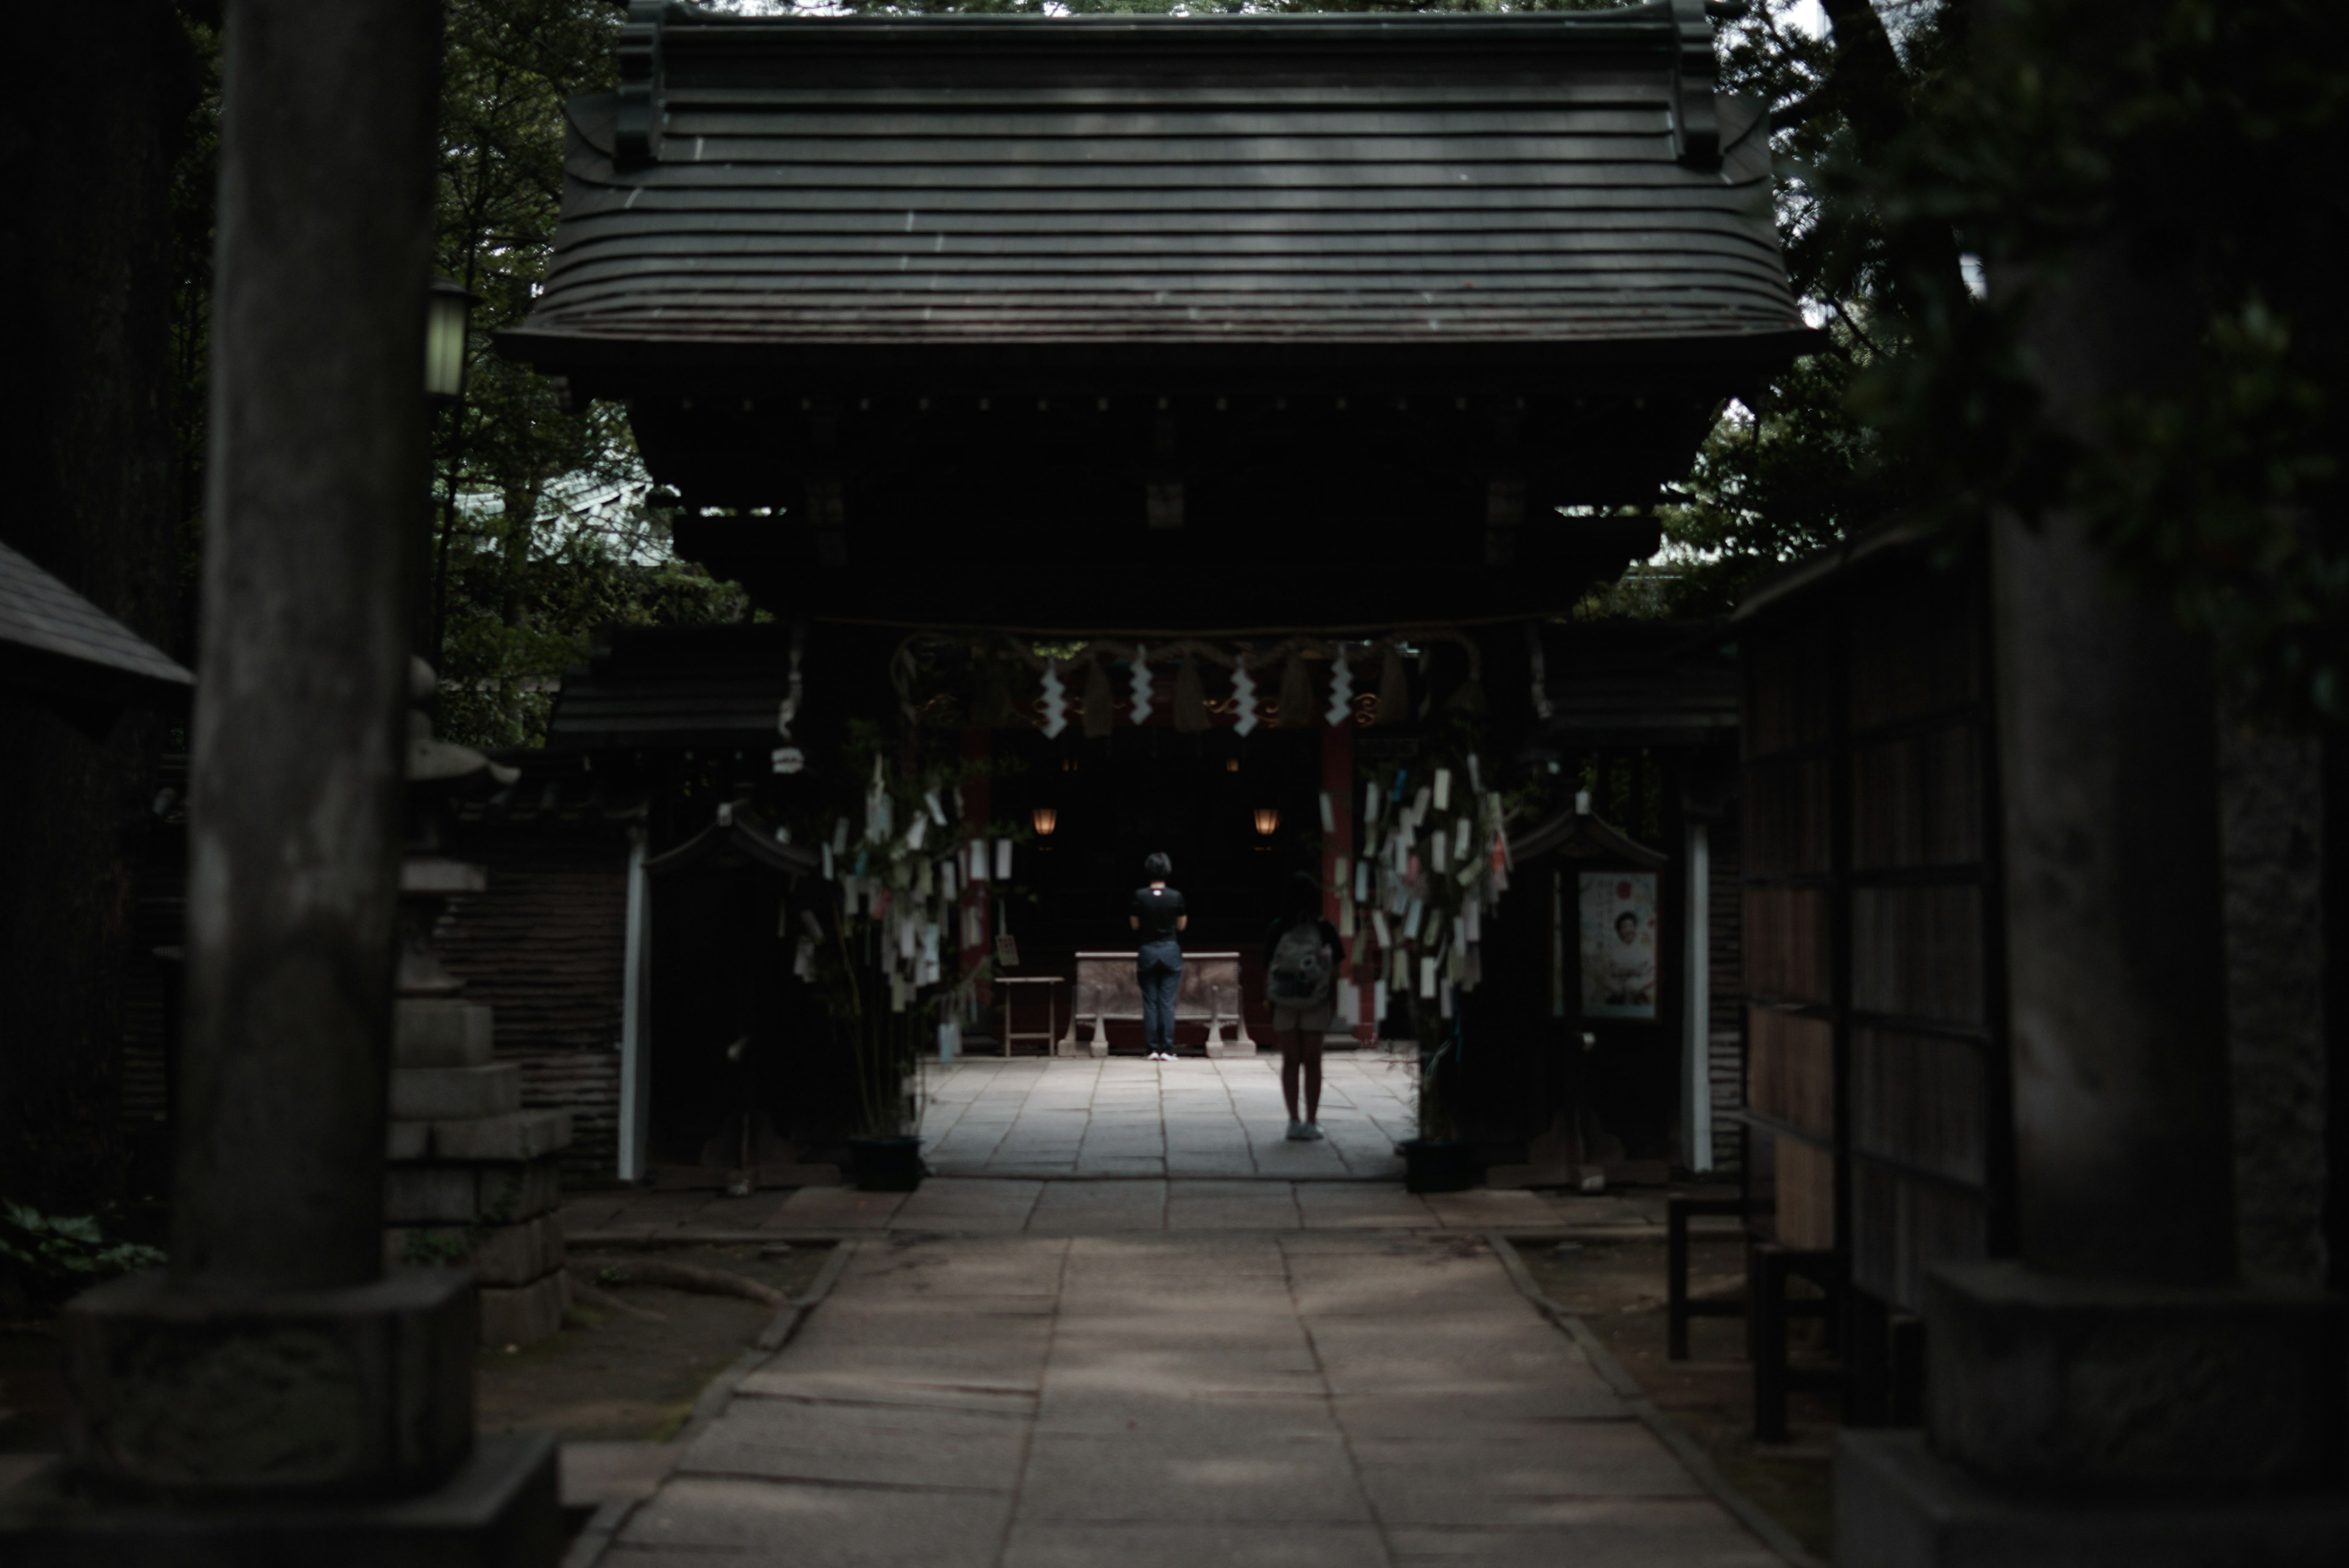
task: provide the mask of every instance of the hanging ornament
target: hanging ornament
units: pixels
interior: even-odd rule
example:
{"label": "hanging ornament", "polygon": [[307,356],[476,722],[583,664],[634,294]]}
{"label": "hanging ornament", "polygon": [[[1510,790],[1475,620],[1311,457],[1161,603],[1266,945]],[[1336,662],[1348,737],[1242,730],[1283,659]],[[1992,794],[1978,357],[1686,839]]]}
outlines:
{"label": "hanging ornament", "polygon": [[1330,681],[1329,703],[1325,714],[1327,723],[1332,727],[1342,726],[1350,721],[1353,689],[1350,666],[1341,647],[1334,661]]}
{"label": "hanging ornament", "polygon": [[1067,701],[1065,686],[1061,676],[1059,659],[1049,659],[1041,681],[1043,710],[1042,733],[1048,738],[1057,738],[1067,726]]}
{"label": "hanging ornament", "polygon": [[1114,698],[1106,670],[1099,657],[1095,656],[1090,662],[1083,701],[1083,733],[1090,739],[1104,739],[1111,733],[1114,723]]}
{"label": "hanging ornament", "polygon": [[1152,677],[1148,667],[1146,648],[1137,643],[1131,663],[1132,723],[1137,726],[1143,725],[1152,711]]}
{"label": "hanging ornament", "polygon": [[1177,732],[1194,734],[1207,732],[1211,723],[1206,702],[1204,685],[1196,658],[1185,659],[1178,668],[1174,692],[1173,722]]}
{"label": "hanging ornament", "polygon": [[1398,647],[1391,645],[1384,651],[1378,700],[1377,723],[1382,727],[1404,724],[1410,719],[1410,700],[1408,678],[1402,655]]}
{"label": "hanging ornament", "polygon": [[1257,687],[1249,670],[1244,662],[1236,667],[1233,680],[1233,691],[1236,713],[1235,732],[1245,739],[1259,723],[1257,709]]}
{"label": "hanging ornament", "polygon": [[1302,728],[1312,723],[1312,691],[1310,676],[1301,655],[1292,654],[1284,667],[1278,712],[1278,722],[1284,728]]}

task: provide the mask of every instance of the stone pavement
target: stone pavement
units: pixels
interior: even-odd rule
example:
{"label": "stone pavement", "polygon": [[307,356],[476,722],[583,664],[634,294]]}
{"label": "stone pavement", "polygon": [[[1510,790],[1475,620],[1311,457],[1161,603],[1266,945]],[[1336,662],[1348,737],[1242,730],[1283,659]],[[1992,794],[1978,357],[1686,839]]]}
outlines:
{"label": "stone pavement", "polygon": [[1326,1141],[1290,1143],[1275,1055],[1215,1060],[1191,1056],[1159,1064],[1131,1057],[1063,1059],[976,1057],[926,1067],[926,1158],[933,1170],[944,1175],[1028,1178],[1116,1177],[1301,1179],[1402,1177],[1395,1144],[1414,1133],[1408,1062],[1386,1052],[1338,1052],[1327,1055],[1320,1119]]}
{"label": "stone pavement", "polygon": [[880,1232],[975,1236],[1000,1234],[1059,1235],[1213,1230],[1292,1231],[1388,1229],[1544,1233],[1570,1228],[1661,1232],[1661,1201],[1557,1199],[1523,1191],[1477,1190],[1414,1196],[1396,1183],[1243,1180],[1057,1180],[933,1178],[913,1194],[869,1193],[838,1186],[734,1199],[709,1191],[581,1193],[568,1201],[561,1215],[572,1247],[604,1241],[677,1243],[691,1238],[818,1237]]}
{"label": "stone pavement", "polygon": [[791,1345],[747,1374],[688,1437],[676,1470],[645,1501],[607,1506],[570,1560],[623,1568],[787,1563],[795,1568],[1412,1568],[1475,1563],[1481,1568],[1769,1568],[1779,1562],[1639,1422],[1576,1345],[1522,1297],[1481,1237],[1363,1229],[864,1239]]}

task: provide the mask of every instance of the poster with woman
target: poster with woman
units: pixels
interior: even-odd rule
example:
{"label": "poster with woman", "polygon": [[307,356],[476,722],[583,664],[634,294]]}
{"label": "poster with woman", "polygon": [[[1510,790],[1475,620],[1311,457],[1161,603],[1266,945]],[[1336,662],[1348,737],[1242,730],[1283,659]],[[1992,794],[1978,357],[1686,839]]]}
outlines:
{"label": "poster with woman", "polygon": [[1584,871],[1579,874],[1581,1011],[1583,1017],[1652,1021],[1657,1017],[1657,877],[1653,872]]}

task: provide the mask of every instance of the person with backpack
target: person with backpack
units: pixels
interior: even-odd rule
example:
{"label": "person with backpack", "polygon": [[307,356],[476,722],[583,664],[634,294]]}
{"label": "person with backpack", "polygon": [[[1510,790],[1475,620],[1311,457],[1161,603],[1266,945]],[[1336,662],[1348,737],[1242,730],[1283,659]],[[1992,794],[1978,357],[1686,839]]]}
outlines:
{"label": "person with backpack", "polygon": [[1322,892],[1312,875],[1299,871],[1288,880],[1286,912],[1269,928],[1267,940],[1267,991],[1281,1058],[1281,1086],[1289,1121],[1287,1136],[1291,1140],[1319,1140],[1324,1136],[1318,1123],[1324,1039],[1334,1020],[1337,973],[1346,956],[1345,943],[1335,927],[1321,915]]}
{"label": "person with backpack", "polygon": [[1137,973],[1143,1002],[1144,1039],[1148,1061],[1174,1061],[1174,1015],[1182,969],[1182,954],[1177,936],[1188,925],[1184,896],[1168,885],[1172,861],[1164,853],[1152,853],[1143,863],[1148,884],[1133,894],[1128,922],[1138,938]]}

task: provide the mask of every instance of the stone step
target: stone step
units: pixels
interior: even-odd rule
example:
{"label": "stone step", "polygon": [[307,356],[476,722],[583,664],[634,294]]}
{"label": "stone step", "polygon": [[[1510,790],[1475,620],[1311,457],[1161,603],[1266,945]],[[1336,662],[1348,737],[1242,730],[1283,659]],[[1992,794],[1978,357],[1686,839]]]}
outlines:
{"label": "stone step", "polygon": [[388,1127],[387,1158],[393,1161],[415,1162],[438,1158],[462,1161],[526,1161],[555,1153],[571,1146],[574,1137],[571,1112],[560,1109],[533,1109],[473,1119],[391,1122]]}
{"label": "stone step", "polygon": [[393,1225],[428,1225],[512,1224],[550,1211],[560,1200],[560,1178],[558,1161],[550,1156],[526,1162],[391,1164],[387,1170],[386,1220]]}
{"label": "stone step", "polygon": [[429,1068],[398,1067],[391,1073],[390,1116],[398,1121],[450,1121],[505,1116],[521,1109],[521,1069],[516,1063],[495,1063],[481,1066]]}
{"label": "stone step", "polygon": [[395,1005],[393,1064],[396,1068],[466,1067],[491,1064],[494,1032],[493,1011],[489,1005],[455,999],[431,998],[402,998]]}

